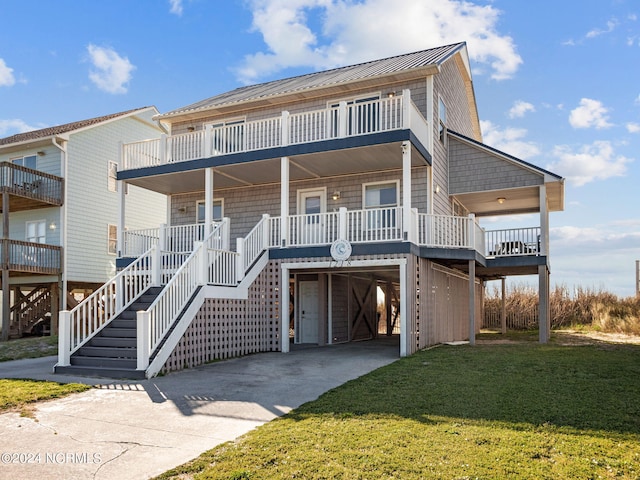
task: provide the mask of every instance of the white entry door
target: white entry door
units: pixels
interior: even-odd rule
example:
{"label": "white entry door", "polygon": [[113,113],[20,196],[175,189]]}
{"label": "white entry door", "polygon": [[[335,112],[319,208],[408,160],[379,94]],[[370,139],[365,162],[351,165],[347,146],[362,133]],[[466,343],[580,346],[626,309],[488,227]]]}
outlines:
{"label": "white entry door", "polygon": [[300,281],[298,285],[299,289],[298,330],[297,343],[318,343],[319,302],[318,299],[318,281]]}
{"label": "white entry door", "polygon": [[313,190],[302,190],[298,192],[298,213],[304,216],[299,216],[296,227],[297,233],[297,244],[302,245],[308,245],[321,244],[326,242],[325,220],[326,204],[326,189],[315,189]]}

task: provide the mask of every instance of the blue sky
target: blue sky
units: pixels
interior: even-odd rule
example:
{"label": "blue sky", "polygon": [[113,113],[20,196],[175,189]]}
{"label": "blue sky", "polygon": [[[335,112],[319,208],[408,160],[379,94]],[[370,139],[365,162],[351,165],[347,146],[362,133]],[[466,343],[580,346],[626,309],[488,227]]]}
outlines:
{"label": "blue sky", "polygon": [[[429,0],[226,0],[149,0],[96,2],[21,0],[0,0],[0,137],[152,104],[163,112],[245,85],[466,40],[472,63],[477,104],[487,144],[566,177],[565,211],[551,214],[552,284],[609,291],[625,297],[635,293],[635,261],[640,259],[640,4],[637,0]],[[533,217],[482,220],[487,228],[539,225],[539,218]]]}

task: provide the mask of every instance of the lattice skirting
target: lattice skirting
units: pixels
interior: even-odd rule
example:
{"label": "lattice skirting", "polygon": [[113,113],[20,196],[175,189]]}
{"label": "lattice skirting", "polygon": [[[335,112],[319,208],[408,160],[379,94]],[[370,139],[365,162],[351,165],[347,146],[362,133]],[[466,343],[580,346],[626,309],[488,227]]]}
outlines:
{"label": "lattice skirting", "polygon": [[254,353],[280,350],[280,328],[279,315],[281,270],[279,261],[270,261],[251,286],[247,300],[212,298],[206,299],[202,306],[162,369],[163,373],[193,367],[216,360],[230,358]]}

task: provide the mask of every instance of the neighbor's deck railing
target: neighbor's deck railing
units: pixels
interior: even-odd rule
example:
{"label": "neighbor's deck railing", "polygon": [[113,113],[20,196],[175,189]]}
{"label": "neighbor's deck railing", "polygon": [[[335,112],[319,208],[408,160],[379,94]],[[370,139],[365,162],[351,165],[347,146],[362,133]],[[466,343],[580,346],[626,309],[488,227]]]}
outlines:
{"label": "neighbor's deck railing", "polygon": [[58,246],[7,239],[0,239],[0,266],[10,271],[15,271],[40,274],[56,275],[62,273],[62,248]]}
{"label": "neighbor's deck railing", "polygon": [[29,168],[14,164],[10,162],[0,162],[0,191],[6,191],[11,194],[33,199],[58,206],[63,204],[63,184],[64,180],[60,177]]}
{"label": "neighbor's deck railing", "polygon": [[417,137],[427,145],[430,131],[426,121],[411,99],[409,90],[404,90],[402,95],[356,103],[341,102],[325,109],[296,113],[282,112],[280,116],[245,122],[233,122],[217,125],[206,125],[203,130],[168,136],[164,135],[159,138],[124,144],[122,148],[122,170],[136,169],[217,156],[313,142],[409,128],[416,132]]}

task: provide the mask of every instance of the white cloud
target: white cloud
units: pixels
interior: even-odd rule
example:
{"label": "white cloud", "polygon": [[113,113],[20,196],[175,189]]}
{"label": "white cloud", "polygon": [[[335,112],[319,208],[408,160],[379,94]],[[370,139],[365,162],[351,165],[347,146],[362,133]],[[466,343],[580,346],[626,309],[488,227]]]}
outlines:
{"label": "white cloud", "polygon": [[602,129],[611,127],[613,125],[609,122],[608,109],[599,101],[587,98],[581,98],[580,105],[570,112],[569,122],[573,128],[588,128],[593,127],[597,129]]}
{"label": "white cloud", "polygon": [[38,129],[43,127],[42,126],[36,127],[29,125],[22,120],[18,119],[8,119],[4,120],[0,119],[0,137],[3,137],[20,133],[22,133]]}
{"label": "white cloud", "polygon": [[127,92],[127,85],[131,78],[131,73],[136,67],[130,63],[127,57],[122,57],[113,49],[104,47],[100,47],[90,44],[87,48],[92,63],[95,69],[89,73],[89,78],[99,89],[112,94],[122,94]]}
{"label": "white cloud", "polygon": [[170,5],[171,7],[169,12],[178,16],[182,16],[183,10],[182,0],[169,0]]}
{"label": "white cloud", "polygon": [[11,86],[15,84],[15,78],[13,74],[13,69],[7,66],[4,60],[0,57],[0,86]]}
{"label": "white cloud", "polygon": [[261,34],[268,50],[246,56],[237,72],[242,81],[247,83],[289,67],[307,67],[323,69],[381,58],[467,40],[470,58],[490,69],[492,78],[500,80],[512,77],[522,62],[511,37],[499,34],[497,28],[500,11],[490,5],[481,6],[462,0],[432,0],[428,2],[417,2],[413,0],[366,0],[357,2],[341,0],[251,0],[249,6],[253,14],[253,30]]}
{"label": "white cloud", "polygon": [[616,19],[613,19],[608,21],[605,29],[599,28],[595,28],[590,31],[586,34],[586,38],[594,38],[601,35],[613,32],[619,23]]}
{"label": "white cloud", "polygon": [[531,103],[520,100],[517,100],[509,111],[509,118],[522,118],[526,113],[531,112],[535,112],[535,107]]}
{"label": "white cloud", "polygon": [[578,151],[574,151],[568,146],[556,146],[553,151],[553,156],[558,159],[547,168],[563,176],[576,186],[582,186],[596,180],[602,180],[617,176],[624,176],[627,171],[627,164],[633,160],[620,155],[615,154],[613,147],[609,141],[596,141],[589,145],[584,145]]}
{"label": "white cloud", "polygon": [[627,124],[626,127],[629,133],[640,133],[640,124],[631,122]]}
{"label": "white cloud", "polygon": [[524,138],[528,133],[526,129],[516,128],[511,128],[501,129],[489,121],[480,121],[484,143],[503,152],[523,160],[533,157],[539,154],[540,150],[534,143],[525,141]]}

